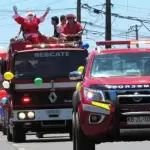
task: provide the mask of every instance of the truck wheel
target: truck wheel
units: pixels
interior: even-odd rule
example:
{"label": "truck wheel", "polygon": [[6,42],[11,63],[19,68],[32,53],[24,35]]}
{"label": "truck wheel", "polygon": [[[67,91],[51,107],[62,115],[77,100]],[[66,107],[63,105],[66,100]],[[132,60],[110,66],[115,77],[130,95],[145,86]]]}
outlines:
{"label": "truck wheel", "polygon": [[13,128],[12,141],[15,143],[20,143],[25,141],[26,140],[26,136],[24,131],[23,128],[23,127],[16,125],[15,124]]}
{"label": "truck wheel", "polygon": [[43,133],[36,133],[36,137],[39,138],[43,138]]}
{"label": "truck wheel", "polygon": [[79,120],[79,116],[77,112],[75,115],[75,131],[76,145],[76,150],[85,150],[83,149],[88,150],[95,150],[95,143],[92,141],[85,135],[84,134],[81,128]]}
{"label": "truck wheel", "polygon": [[9,126],[7,129],[7,141],[12,142],[12,134],[10,132]]}
{"label": "truck wheel", "polygon": [[119,141],[120,139],[120,128],[118,126],[114,126],[111,131],[110,135],[109,136],[111,141]]}
{"label": "truck wheel", "polygon": [[2,127],[2,131],[3,135],[7,135],[7,130],[3,125]]}
{"label": "truck wheel", "polygon": [[76,143],[75,130],[75,112],[73,112],[72,115],[72,134],[73,146],[73,150],[76,150]]}

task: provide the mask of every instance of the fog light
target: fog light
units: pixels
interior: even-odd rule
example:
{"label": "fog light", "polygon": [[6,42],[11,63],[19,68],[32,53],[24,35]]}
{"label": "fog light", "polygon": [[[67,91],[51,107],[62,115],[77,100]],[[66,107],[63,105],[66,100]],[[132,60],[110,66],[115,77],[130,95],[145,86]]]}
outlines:
{"label": "fog light", "polygon": [[22,112],[18,114],[19,119],[24,120],[26,117],[25,113]]}
{"label": "fog light", "polygon": [[103,115],[95,114],[91,114],[89,117],[89,123],[92,124],[97,124],[102,122],[105,116]]}
{"label": "fog light", "polygon": [[33,119],[35,117],[35,113],[31,111],[32,112],[28,112],[27,115],[29,119]]}

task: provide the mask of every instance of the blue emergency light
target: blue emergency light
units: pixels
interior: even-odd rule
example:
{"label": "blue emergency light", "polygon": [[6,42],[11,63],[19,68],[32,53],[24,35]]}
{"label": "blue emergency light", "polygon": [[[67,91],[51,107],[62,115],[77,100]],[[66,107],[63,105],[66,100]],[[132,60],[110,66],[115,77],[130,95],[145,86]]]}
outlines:
{"label": "blue emergency light", "polygon": [[89,44],[87,43],[83,43],[82,46],[83,49],[88,49],[89,48]]}

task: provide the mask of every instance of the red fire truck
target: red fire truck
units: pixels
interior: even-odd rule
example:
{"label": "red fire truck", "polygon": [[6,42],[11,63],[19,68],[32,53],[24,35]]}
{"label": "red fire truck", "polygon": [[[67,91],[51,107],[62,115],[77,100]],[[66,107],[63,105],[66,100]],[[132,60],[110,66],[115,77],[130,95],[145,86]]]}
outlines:
{"label": "red fire truck", "polygon": [[138,41],[134,40],[128,41],[101,41],[96,43],[98,47],[102,45],[128,45],[128,48],[124,48],[98,49],[91,52],[88,57],[86,67],[83,74],[81,71],[74,71],[69,74],[71,81],[80,80],[79,88],[74,92],[73,99],[73,116],[72,120],[73,134],[73,150],[95,150],[95,145],[104,141],[112,141],[121,140],[122,132],[132,133],[146,131],[150,131],[150,87],[150,48],[130,48],[131,45],[137,45],[141,46],[144,44],[150,44],[150,40],[142,40]]}
{"label": "red fire truck", "polygon": [[[0,130],[2,131],[3,135],[6,135],[6,132],[4,118],[4,109],[1,103],[1,94],[0,96]],[[5,51],[7,51],[5,47],[1,46],[3,47],[0,46],[0,62],[2,62],[4,58],[5,60],[7,56],[7,52]],[[1,65],[0,67],[0,88],[2,89],[3,88],[2,84],[2,80],[3,78],[1,73],[2,67]]]}
{"label": "red fire truck", "polygon": [[[12,41],[10,44],[8,54],[8,59],[3,62],[3,73],[5,74],[10,73],[14,75],[14,77],[10,82],[9,80],[10,86],[8,90],[8,99],[10,106],[6,113],[7,116],[5,117],[7,124],[6,128],[7,130],[7,137],[8,141],[19,142],[25,141],[26,137],[26,133],[29,131],[38,133],[38,137],[42,137],[44,133],[70,133],[70,137],[72,137],[72,95],[75,88],[77,82],[70,81],[68,76],[69,72],[74,70],[78,68],[78,66],[85,65],[86,58],[88,54],[87,48],[80,44],[71,43],[51,44],[45,44],[33,45],[26,41]],[[42,80],[42,83],[40,85],[36,85],[34,82],[37,78]]]}

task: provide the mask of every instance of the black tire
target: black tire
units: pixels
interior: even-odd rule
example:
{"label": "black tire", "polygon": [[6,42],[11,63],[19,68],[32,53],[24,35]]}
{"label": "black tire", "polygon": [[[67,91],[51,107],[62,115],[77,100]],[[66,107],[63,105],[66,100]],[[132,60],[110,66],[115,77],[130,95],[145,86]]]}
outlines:
{"label": "black tire", "polygon": [[76,150],[95,150],[95,143],[92,141],[86,136],[84,134],[81,128],[79,120],[79,116],[77,112],[75,115],[75,132],[76,146]]}
{"label": "black tire", "polygon": [[117,114],[120,114],[120,110],[119,109],[115,109],[117,110],[114,112],[115,119],[113,121],[113,125],[110,135],[111,133],[110,137],[112,141],[119,141],[120,139],[120,126],[119,128],[120,120],[120,116]]}
{"label": "black tire", "polygon": [[78,106],[80,103],[80,93],[77,91],[76,90],[73,94],[72,100],[73,112],[77,112],[78,110]]}
{"label": "black tire", "polygon": [[43,138],[43,133],[38,133],[40,132],[36,133],[36,137],[39,138]]}
{"label": "black tire", "polygon": [[0,131],[2,131],[2,125],[0,125]]}
{"label": "black tire", "polygon": [[12,142],[12,134],[10,132],[9,126],[7,129],[7,141]]}
{"label": "black tire", "polygon": [[2,131],[3,135],[7,135],[7,130],[3,125],[2,127]]}
{"label": "black tire", "polygon": [[76,150],[76,143],[75,130],[75,112],[73,112],[72,115],[72,134],[73,146],[73,150]]}
{"label": "black tire", "polygon": [[26,138],[25,131],[24,131],[22,126],[16,125],[14,125],[13,129],[12,140],[14,143],[18,143],[25,142]]}
{"label": "black tire", "polygon": [[109,136],[111,141],[119,141],[120,139],[120,129],[117,125],[113,127],[111,131],[110,136]]}

